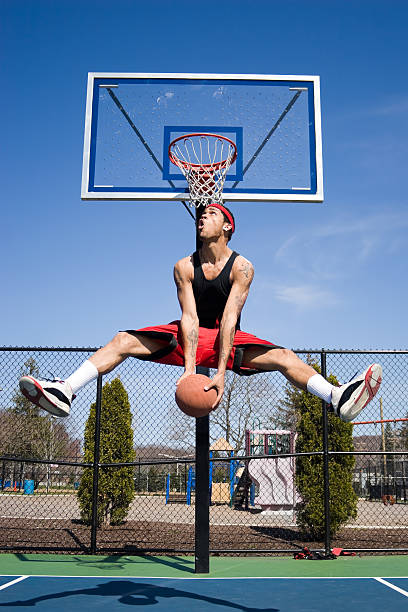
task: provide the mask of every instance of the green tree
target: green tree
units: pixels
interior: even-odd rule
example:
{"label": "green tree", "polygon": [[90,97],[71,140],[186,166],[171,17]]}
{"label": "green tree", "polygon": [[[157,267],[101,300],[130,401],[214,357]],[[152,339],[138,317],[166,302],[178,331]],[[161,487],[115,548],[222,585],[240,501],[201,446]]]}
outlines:
{"label": "green tree", "polygon": [[[148,493],[162,491],[165,491],[167,471],[164,472],[160,466],[150,466],[147,473],[146,484],[146,489]],[[170,472],[171,482],[176,482],[176,473],[175,466],[172,466],[173,472]]]}
{"label": "green tree", "polygon": [[[17,415],[28,416],[40,416],[40,408],[33,404],[18,390],[14,394],[12,398],[13,403],[12,412]],[[20,371],[20,377],[24,375],[29,375],[38,378],[39,376],[39,369],[34,358],[30,357],[23,365]]]}
{"label": "green tree", "polygon": [[[107,382],[104,386],[102,392],[100,446],[100,463],[113,463],[132,462],[135,458],[135,453],[133,447],[133,432],[131,423],[132,419],[129,400],[126,390],[120,380],[116,378],[111,383]],[[97,510],[98,524],[119,524],[124,520],[135,494],[132,466],[118,468],[100,468],[99,475],[98,506]],[[78,493],[82,520],[89,524],[91,522],[92,508],[93,468],[85,468],[82,475]],[[84,440],[84,462],[94,462],[94,441],[96,414],[96,403],[91,406],[90,414],[85,427]]]}
{"label": "green tree", "polygon": [[[306,457],[296,457],[296,486],[301,498],[297,508],[297,522],[303,533],[317,540],[324,539],[325,530],[324,519],[323,459],[321,455]],[[330,525],[331,535],[334,536],[338,529],[350,519],[354,519],[357,514],[357,497],[353,489],[352,483],[355,460],[353,456],[347,455],[333,455],[329,461],[330,505]],[[301,453],[319,451],[323,449],[322,403],[320,399],[306,392],[298,390],[288,383],[286,390],[287,407],[291,404],[295,408],[298,434],[296,444],[296,452]],[[343,422],[334,414],[328,413],[329,439],[329,451],[353,451],[352,424]],[[334,385],[338,384],[336,378],[332,375],[327,378]],[[314,365],[315,370],[319,371],[318,365]]]}

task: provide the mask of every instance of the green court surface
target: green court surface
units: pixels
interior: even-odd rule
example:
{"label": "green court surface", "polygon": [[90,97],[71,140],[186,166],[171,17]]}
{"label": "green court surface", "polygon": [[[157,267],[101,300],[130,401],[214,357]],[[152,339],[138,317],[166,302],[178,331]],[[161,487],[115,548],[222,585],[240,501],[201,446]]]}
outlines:
{"label": "green court surface", "polygon": [[240,558],[236,557],[211,557],[210,562],[210,574],[194,574],[194,557],[146,556],[104,556],[37,554],[0,554],[0,575],[63,576],[147,577],[180,578],[224,578],[245,577],[249,578],[288,577],[408,577],[408,555],[351,557],[340,557],[334,560],[295,560],[289,557]]}

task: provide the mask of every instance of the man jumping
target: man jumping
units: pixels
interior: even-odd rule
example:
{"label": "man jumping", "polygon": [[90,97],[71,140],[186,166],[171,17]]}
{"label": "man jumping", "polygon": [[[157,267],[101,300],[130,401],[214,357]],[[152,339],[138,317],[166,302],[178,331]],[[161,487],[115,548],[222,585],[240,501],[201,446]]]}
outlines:
{"label": "man jumping", "polygon": [[108,344],[96,352],[65,380],[38,380],[30,376],[23,376],[19,382],[22,393],[32,402],[55,416],[64,417],[69,415],[72,399],[79,389],[96,378],[100,374],[107,374],[129,357],[171,365],[184,366],[184,372],[177,382],[194,373],[197,365],[217,369],[209,388],[216,388],[217,396],[213,408],[218,406],[223,396],[225,375],[227,368],[241,375],[277,370],[296,387],[308,391],[325,401],[344,422],[352,421],[374,397],[381,385],[382,369],[379,364],[371,364],[365,371],[350,382],[336,388],[290,350],[240,330],[240,316],[247,297],[254,274],[253,266],[249,261],[228,247],[228,243],[235,229],[235,221],[231,212],[221,204],[210,204],[205,209],[198,223],[198,235],[202,245],[197,252],[178,261],[173,270],[181,312],[181,320],[170,324],[119,332]]}

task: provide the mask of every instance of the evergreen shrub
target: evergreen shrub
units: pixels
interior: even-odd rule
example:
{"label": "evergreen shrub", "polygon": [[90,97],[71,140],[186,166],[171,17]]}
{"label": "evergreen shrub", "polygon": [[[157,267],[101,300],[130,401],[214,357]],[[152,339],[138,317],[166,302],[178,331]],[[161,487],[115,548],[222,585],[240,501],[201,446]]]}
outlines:
{"label": "evergreen shrub", "polygon": [[[325,533],[323,464],[323,455],[307,457],[297,457],[295,479],[297,490],[301,499],[297,505],[297,523],[304,535],[323,542]],[[353,488],[353,472],[356,459],[351,455],[331,455],[329,459],[330,517],[330,533],[332,537],[337,533],[341,526],[357,516],[357,496]],[[310,393],[287,386],[285,405],[292,403],[296,411],[297,428],[296,453],[323,451],[322,401]],[[330,412],[328,418],[329,451],[353,451],[352,424],[341,421],[337,416]],[[330,375],[327,380],[334,385],[339,385],[335,376]],[[311,365],[319,372],[318,365]]]}
{"label": "evergreen shrub", "polygon": [[[132,417],[127,392],[118,377],[111,382],[107,382],[102,389],[100,447],[100,463],[114,463],[131,462],[135,460],[135,454],[133,443]],[[98,508],[97,515],[98,525],[107,524],[113,525],[122,523],[126,517],[135,492],[132,467],[122,467],[118,468],[99,468]],[[92,513],[93,468],[84,468],[78,491],[78,495],[82,520],[90,525]],[[96,404],[93,402],[86,424],[84,438],[84,461],[91,463],[94,459],[94,445],[96,410]]]}

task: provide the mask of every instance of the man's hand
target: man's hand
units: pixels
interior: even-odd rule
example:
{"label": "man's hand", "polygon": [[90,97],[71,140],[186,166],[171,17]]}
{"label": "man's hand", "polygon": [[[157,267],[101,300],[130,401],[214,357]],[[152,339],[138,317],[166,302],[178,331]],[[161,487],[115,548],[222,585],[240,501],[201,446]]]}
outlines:
{"label": "man's hand", "polygon": [[222,372],[218,372],[213,378],[210,384],[204,388],[206,391],[212,388],[215,388],[217,392],[217,398],[212,406],[212,410],[216,409],[219,405],[222,399],[223,394],[224,390],[225,381],[224,380],[226,375]]}
{"label": "man's hand", "polygon": [[181,381],[185,378],[193,374],[195,374],[195,369],[191,370],[185,370],[181,377],[177,380],[176,385],[177,387]]}

